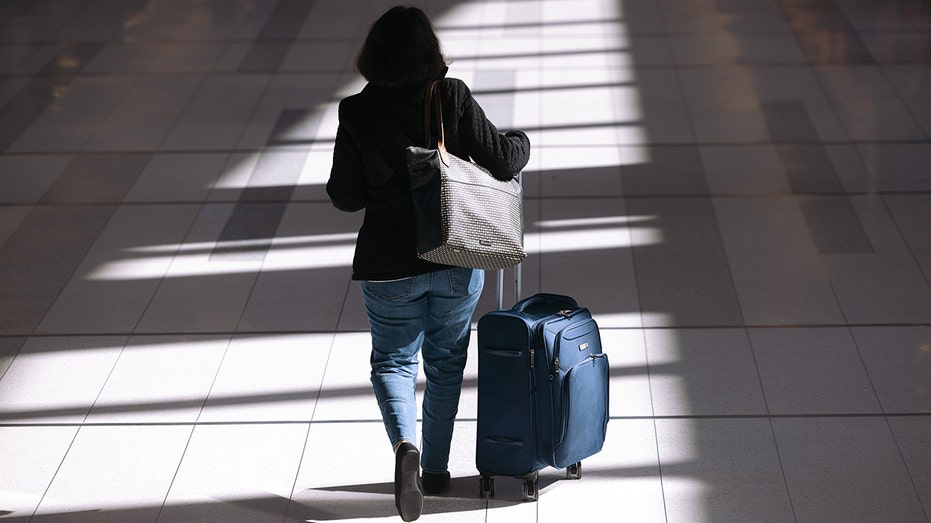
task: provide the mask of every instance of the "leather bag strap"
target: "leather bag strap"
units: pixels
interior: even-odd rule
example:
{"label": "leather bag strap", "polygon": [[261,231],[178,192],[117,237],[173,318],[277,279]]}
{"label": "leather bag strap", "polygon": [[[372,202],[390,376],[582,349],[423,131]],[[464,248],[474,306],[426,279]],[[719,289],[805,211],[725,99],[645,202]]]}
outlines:
{"label": "leather bag strap", "polygon": [[431,105],[432,104],[437,116],[439,125],[439,136],[437,140],[437,149],[444,164],[448,167],[452,164],[445,146],[445,132],[443,122],[441,92],[441,88],[440,81],[433,81],[428,84],[424,99],[424,125],[426,140],[426,147],[430,148],[432,144]]}

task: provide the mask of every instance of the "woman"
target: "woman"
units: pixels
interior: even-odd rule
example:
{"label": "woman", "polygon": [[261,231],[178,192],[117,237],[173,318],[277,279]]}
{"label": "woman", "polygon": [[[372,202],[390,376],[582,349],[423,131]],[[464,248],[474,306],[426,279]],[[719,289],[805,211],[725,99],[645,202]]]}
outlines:
{"label": "woman", "polygon": [[[420,517],[424,491],[434,495],[449,487],[448,457],[469,341],[472,316],[483,286],[484,271],[434,264],[417,258],[414,213],[404,149],[411,145],[424,146],[424,93],[429,82],[440,79],[446,146],[450,153],[465,158],[470,157],[500,179],[510,180],[528,163],[530,144],[524,132],[498,133],[462,81],[445,77],[447,69],[436,34],[425,14],[417,8],[393,7],[372,25],[355,64],[368,83],[360,93],[341,100],[333,166],[326,189],[335,208],[349,212],[366,209],[357,240],[353,265],[353,279],[362,281],[363,297],[372,332],[371,382],[395,456],[395,499],[398,512],[406,522]],[[417,409],[415,391],[419,353],[423,356],[426,387],[423,402],[422,455],[416,445]]]}

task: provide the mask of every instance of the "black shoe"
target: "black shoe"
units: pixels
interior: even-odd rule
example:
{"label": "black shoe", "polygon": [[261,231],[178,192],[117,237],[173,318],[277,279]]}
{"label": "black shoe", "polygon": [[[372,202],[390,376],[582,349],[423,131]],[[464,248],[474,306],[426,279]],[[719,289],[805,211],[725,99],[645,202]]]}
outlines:
{"label": "black shoe", "polygon": [[399,514],[404,521],[414,521],[420,517],[423,506],[423,494],[419,483],[420,461],[420,454],[416,447],[408,442],[402,442],[396,452],[395,485],[395,502]]}
{"label": "black shoe", "polygon": [[450,487],[450,474],[447,470],[442,473],[423,472],[422,479],[423,491],[428,494],[434,495],[442,493]]}

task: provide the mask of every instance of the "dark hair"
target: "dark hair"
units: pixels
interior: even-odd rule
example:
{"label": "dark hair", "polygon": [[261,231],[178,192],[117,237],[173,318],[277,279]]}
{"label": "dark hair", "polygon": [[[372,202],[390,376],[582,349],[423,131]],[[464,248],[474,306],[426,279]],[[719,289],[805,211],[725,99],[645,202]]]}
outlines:
{"label": "dark hair", "polygon": [[446,72],[446,63],[440,49],[439,41],[429,20],[423,11],[417,8],[397,6],[390,9],[373,24],[356,60],[356,69],[372,84],[387,87],[400,87],[418,84],[441,78]]}

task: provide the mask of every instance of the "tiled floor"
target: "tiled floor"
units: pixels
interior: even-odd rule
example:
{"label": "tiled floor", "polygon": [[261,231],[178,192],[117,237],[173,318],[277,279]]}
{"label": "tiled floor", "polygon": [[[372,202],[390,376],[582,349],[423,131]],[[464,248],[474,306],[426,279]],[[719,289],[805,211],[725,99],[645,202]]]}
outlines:
{"label": "tiled floor", "polygon": [[[524,267],[524,296],[541,290],[571,294],[597,314],[612,367],[611,419],[605,451],[585,462],[582,481],[560,480],[560,471],[545,470],[539,503],[521,503],[520,483],[499,477],[495,499],[480,499],[474,456],[477,372],[471,359],[455,437],[452,494],[427,500],[423,521],[920,522],[931,514],[931,4],[924,0],[420,0],[438,29],[454,75],[470,84],[486,111],[501,127],[527,129],[535,148],[525,177],[529,258]],[[392,458],[367,378],[367,333],[358,284],[349,279],[353,241],[361,216],[335,212],[323,193],[336,126],[336,101],[363,86],[350,65],[368,25],[392,3],[381,0],[6,0],[0,3],[0,520],[281,522],[397,519],[392,498]],[[493,277],[480,304],[480,314],[494,307]]]}

